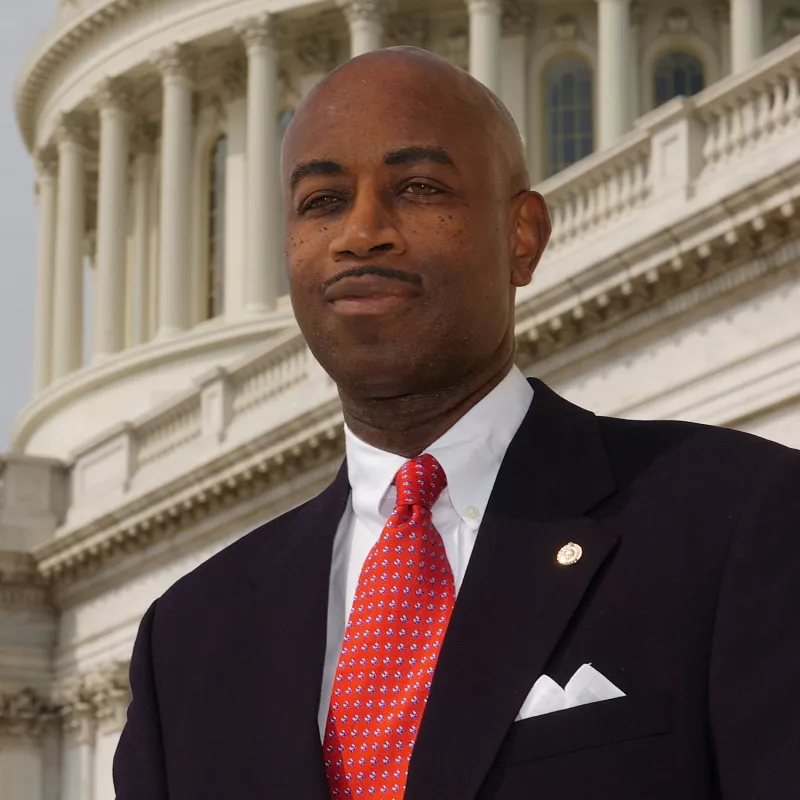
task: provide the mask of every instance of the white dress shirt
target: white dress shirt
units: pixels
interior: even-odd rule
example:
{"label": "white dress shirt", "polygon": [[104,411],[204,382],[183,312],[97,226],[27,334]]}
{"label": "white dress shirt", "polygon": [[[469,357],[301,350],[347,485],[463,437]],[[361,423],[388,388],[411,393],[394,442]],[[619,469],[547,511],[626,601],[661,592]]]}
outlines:
{"label": "white dress shirt", "polygon": [[[508,375],[487,395],[426,450],[439,461],[447,478],[447,486],[432,507],[433,523],[442,537],[458,593],[477,537],[479,526],[505,453],[528,410],[534,391],[517,367],[513,367]],[[407,458],[375,448],[359,439],[345,426],[346,457],[351,494],[334,540],[329,595],[326,650],[318,722],[323,737],[334,677],[347,621],[353,603],[359,576],[369,551],[377,541],[395,506],[396,490],[391,482]]]}

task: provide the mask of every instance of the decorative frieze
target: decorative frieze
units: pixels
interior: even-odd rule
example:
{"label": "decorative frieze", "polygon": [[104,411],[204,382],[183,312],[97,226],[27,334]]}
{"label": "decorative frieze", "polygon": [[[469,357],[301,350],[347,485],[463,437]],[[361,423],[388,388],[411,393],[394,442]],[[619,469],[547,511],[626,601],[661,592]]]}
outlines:
{"label": "decorative frieze", "polygon": [[552,38],[557,41],[564,42],[576,42],[584,37],[578,20],[574,15],[568,14],[564,14],[557,18],[552,27]]}
{"label": "decorative frieze", "polygon": [[58,709],[54,704],[30,687],[26,687],[11,691],[4,691],[0,688],[0,739],[7,738],[34,740],[40,739],[49,727],[58,718]]}

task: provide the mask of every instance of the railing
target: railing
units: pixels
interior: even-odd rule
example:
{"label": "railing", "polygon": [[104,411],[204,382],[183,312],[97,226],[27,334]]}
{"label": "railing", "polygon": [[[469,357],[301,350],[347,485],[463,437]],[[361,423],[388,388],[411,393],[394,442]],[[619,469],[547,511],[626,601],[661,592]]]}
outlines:
{"label": "railing", "polygon": [[[259,350],[231,368],[218,368],[197,380],[196,386],[174,401],[131,423],[125,423],[81,448],[74,456],[72,474],[73,514],[83,508],[118,502],[121,495],[153,483],[188,458],[197,462],[212,457],[228,444],[247,441],[254,417],[268,429],[279,411],[289,418],[306,404],[312,406],[319,400],[329,399],[335,395],[327,379],[316,367],[301,336],[295,329],[276,336]],[[291,391],[299,387],[301,400],[297,400]]]}
{"label": "railing", "polygon": [[152,418],[140,424],[136,431],[136,467],[140,468],[160,458],[200,437],[202,433],[201,418],[201,405],[199,393],[195,393],[176,404],[172,404],[163,412],[154,414]]}

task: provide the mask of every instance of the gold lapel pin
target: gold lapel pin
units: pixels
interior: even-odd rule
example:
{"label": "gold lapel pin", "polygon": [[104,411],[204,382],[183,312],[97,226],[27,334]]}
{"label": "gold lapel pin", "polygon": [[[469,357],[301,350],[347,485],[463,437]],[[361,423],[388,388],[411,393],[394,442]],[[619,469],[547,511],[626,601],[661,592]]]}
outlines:
{"label": "gold lapel pin", "polygon": [[563,566],[569,566],[575,564],[581,559],[583,552],[582,547],[576,543],[570,542],[562,547],[558,552],[557,557],[557,562]]}

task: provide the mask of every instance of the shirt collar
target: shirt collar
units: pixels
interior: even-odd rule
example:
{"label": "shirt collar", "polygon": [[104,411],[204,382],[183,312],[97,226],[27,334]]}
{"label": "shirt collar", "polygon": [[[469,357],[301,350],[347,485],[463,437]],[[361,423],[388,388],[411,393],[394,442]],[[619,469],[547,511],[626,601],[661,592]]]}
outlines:
{"label": "shirt collar", "polygon": [[[528,411],[533,395],[533,389],[515,365],[501,382],[425,451],[436,458],[444,470],[448,480],[447,492],[455,510],[469,526],[476,527],[480,524],[505,452]],[[386,522],[381,506],[396,473],[406,461],[404,457],[378,449],[360,440],[345,424],[345,439],[348,471],[354,514],[366,522]]]}

